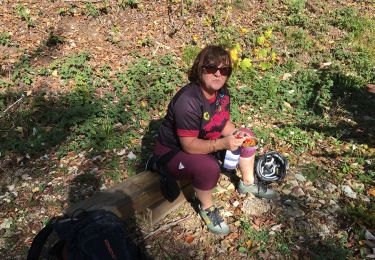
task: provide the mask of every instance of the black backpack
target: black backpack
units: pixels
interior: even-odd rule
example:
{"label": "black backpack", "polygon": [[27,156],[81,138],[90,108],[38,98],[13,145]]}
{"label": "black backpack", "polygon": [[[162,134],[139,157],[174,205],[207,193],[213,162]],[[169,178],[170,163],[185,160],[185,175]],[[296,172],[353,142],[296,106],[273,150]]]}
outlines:
{"label": "black backpack", "polygon": [[[52,219],[36,236],[33,241],[28,253],[27,260],[48,259],[86,260],[90,259],[95,260],[106,260],[139,259],[138,249],[131,243],[127,242],[124,223],[113,213],[105,210],[95,210],[91,211],[79,210],[73,213],[71,217],[64,217]],[[47,240],[51,240],[52,234],[57,238],[49,246]]]}

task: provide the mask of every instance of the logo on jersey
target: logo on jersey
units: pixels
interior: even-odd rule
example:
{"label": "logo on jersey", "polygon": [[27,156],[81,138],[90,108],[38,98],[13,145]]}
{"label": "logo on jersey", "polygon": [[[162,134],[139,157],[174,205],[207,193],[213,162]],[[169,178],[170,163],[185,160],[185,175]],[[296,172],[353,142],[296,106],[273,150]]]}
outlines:
{"label": "logo on jersey", "polygon": [[184,169],[186,167],[181,163],[183,162],[180,162],[178,168],[180,170]]}
{"label": "logo on jersey", "polygon": [[210,114],[208,112],[204,112],[203,116],[204,120],[208,121],[210,118]]}

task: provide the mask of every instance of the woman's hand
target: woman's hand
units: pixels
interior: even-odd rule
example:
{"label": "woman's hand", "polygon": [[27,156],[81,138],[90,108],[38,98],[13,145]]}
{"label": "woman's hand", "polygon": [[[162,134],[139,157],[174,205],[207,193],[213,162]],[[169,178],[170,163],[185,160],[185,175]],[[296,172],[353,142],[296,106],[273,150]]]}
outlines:
{"label": "woman's hand", "polygon": [[244,136],[240,135],[230,135],[223,138],[221,139],[224,141],[222,141],[224,145],[224,149],[231,150],[229,151],[234,151],[236,150],[242,145],[246,138]]}

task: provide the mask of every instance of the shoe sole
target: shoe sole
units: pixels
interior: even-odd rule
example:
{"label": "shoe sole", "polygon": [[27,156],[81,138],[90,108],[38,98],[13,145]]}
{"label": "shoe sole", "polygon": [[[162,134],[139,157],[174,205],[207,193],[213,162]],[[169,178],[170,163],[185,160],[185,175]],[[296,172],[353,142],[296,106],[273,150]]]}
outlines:
{"label": "shoe sole", "polygon": [[273,199],[277,197],[277,195],[265,196],[261,196],[257,194],[251,192],[241,191],[237,190],[239,194],[245,194],[250,193],[252,194],[258,198]]}

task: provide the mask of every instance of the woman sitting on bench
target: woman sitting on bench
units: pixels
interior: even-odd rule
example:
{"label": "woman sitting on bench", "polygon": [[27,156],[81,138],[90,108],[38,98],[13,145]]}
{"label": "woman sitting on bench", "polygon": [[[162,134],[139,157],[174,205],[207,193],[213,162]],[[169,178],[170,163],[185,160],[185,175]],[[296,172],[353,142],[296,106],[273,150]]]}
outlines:
{"label": "woman sitting on bench", "polygon": [[225,235],[229,233],[229,228],[220,215],[219,210],[213,205],[212,196],[212,190],[217,184],[221,170],[218,160],[223,159],[227,150],[234,151],[226,153],[233,155],[238,154],[237,160],[242,176],[238,186],[238,192],[243,193],[250,192],[260,197],[272,198],[276,193],[270,189],[259,189],[254,182],[254,159],[257,147],[247,148],[243,147],[244,140],[254,136],[250,129],[244,128],[237,129],[230,120],[230,96],[227,83],[232,71],[232,65],[229,53],[223,48],[219,46],[207,46],[198,54],[188,75],[190,83],[180,89],[173,98],[168,106],[168,110],[159,130],[158,141],[154,150],[154,155],[161,156],[173,150],[179,149],[166,164],[166,172],[178,179],[188,178],[192,180],[192,184],[200,203],[199,212],[211,232]]}

